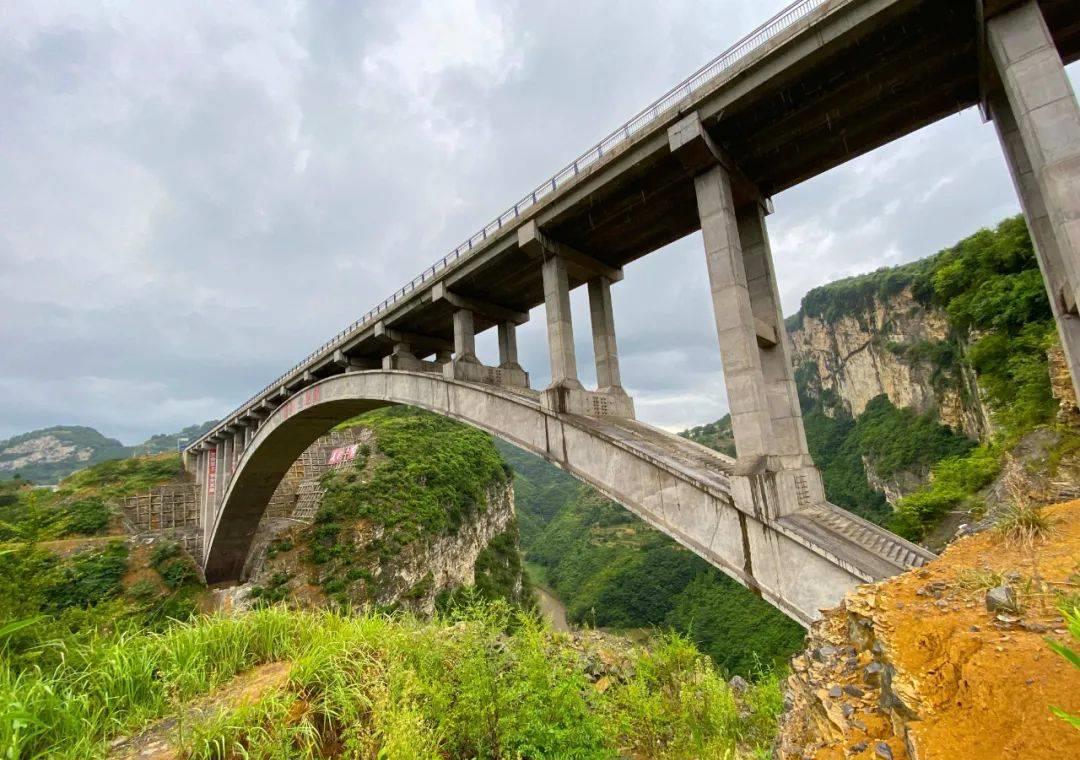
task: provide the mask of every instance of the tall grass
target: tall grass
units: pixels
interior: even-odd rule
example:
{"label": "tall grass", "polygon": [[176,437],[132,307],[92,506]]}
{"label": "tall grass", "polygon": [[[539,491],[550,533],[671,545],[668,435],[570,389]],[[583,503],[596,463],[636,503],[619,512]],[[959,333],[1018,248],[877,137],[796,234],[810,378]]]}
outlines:
{"label": "tall grass", "polygon": [[279,610],[269,610],[246,616],[208,618],[194,625],[175,627],[164,634],[125,632],[112,636],[102,633],[91,634],[85,640],[67,645],[59,664],[49,669],[24,665],[17,670],[5,656],[0,664],[0,749],[7,758],[55,757],[91,757],[100,754],[100,742],[168,712],[174,705],[206,692],[240,672],[259,663],[290,657],[309,640],[304,618]]}
{"label": "tall grass", "polygon": [[[711,663],[688,642],[675,636],[663,639],[653,648],[628,651],[626,669],[595,683],[594,659],[529,617],[497,603],[473,608],[452,617],[424,623],[408,616],[348,615],[269,608],[234,617],[209,617],[159,633],[99,634],[67,647],[59,665],[50,668],[0,663],[0,751],[6,757],[88,758],[102,756],[113,737],[138,733],[161,716],[186,715],[170,739],[192,758],[256,757],[471,758],[524,757],[615,758],[629,754],[659,758],[738,757],[770,745],[781,696],[777,679],[765,679],[739,704]],[[291,662],[287,685],[269,690],[254,702],[184,710],[242,671],[274,660]]]}

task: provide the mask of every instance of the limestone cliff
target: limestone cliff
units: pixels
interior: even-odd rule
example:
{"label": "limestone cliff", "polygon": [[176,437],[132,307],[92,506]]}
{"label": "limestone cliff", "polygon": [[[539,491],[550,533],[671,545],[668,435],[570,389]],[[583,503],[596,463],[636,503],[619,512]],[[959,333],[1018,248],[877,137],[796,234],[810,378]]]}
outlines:
{"label": "limestone cliff", "polygon": [[[382,607],[400,607],[426,614],[433,613],[438,597],[477,584],[478,573],[490,572],[490,561],[502,561],[514,576],[510,594],[517,597],[523,593],[523,578],[520,567],[510,558],[502,556],[504,547],[492,548],[498,543],[508,543],[516,553],[517,541],[513,487],[510,483],[492,487],[476,517],[449,534],[427,536],[413,541],[392,554],[373,557],[368,562],[350,567],[344,577],[354,580],[341,589],[332,581],[326,584],[322,568],[311,561],[310,545],[315,538],[316,528],[279,522],[270,523],[268,537],[256,549],[251,578],[240,595],[249,597],[249,602],[262,596],[274,601],[283,600],[300,607],[324,607],[335,594],[337,601],[360,606],[370,604]],[[352,544],[363,547],[384,540],[386,528],[367,521],[360,521],[352,526],[346,539]]]}
{"label": "limestone cliff", "polygon": [[298,606],[321,606],[329,603],[350,606],[402,607],[427,614],[434,611],[437,601],[472,585],[483,596],[527,602],[519,551],[513,486],[488,435],[453,422],[414,410],[377,412],[318,440],[304,453],[282,481],[256,537],[247,572],[250,600],[285,601]]}
{"label": "limestone cliff", "polygon": [[979,395],[973,373],[962,358],[966,346],[950,335],[948,317],[941,309],[926,306],[915,299],[909,286],[889,295],[875,294],[845,313],[824,315],[802,312],[789,326],[794,362],[806,393],[828,399],[856,417],[861,414],[870,400],[884,393],[896,407],[909,408],[921,414],[935,409],[942,423],[973,439],[986,440],[990,433],[989,414]]}

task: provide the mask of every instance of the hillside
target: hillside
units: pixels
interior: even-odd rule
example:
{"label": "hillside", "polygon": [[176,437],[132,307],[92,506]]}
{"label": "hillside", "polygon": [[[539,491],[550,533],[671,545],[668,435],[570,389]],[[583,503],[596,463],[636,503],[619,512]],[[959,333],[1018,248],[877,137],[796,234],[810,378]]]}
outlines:
{"label": "hillside", "polygon": [[[198,582],[194,562],[175,544],[168,540],[132,542],[125,531],[117,503],[124,497],[181,478],[179,457],[174,454],[146,458],[115,460],[91,466],[62,481],[58,490],[33,489],[17,481],[0,482],[0,621],[32,620],[34,625],[0,635],[0,647],[19,649],[27,642],[61,639],[73,631],[92,631],[101,626],[129,626],[135,629],[158,629],[174,618],[187,619],[209,603],[203,587]],[[47,649],[36,654],[46,663],[63,656],[62,650]]]}
{"label": "hillside", "polygon": [[1038,509],[1019,505],[989,531],[959,539],[928,567],[857,589],[812,628],[804,654],[794,660],[789,686],[792,709],[785,717],[780,757],[784,760],[879,760],[952,760],[956,758],[1014,758],[1018,760],[1055,760],[1080,756],[1080,733],[1063,715],[1080,715],[1080,660],[1074,653],[1072,668],[1066,658],[1080,640],[1080,561],[1080,501]]}
{"label": "hillside", "polygon": [[[781,697],[777,675],[762,675],[753,685],[726,683],[720,671],[688,641],[672,635],[636,642],[597,633],[555,634],[536,621],[522,583],[507,473],[488,435],[421,411],[399,408],[372,413],[345,424],[366,440],[355,462],[321,476],[325,492],[313,524],[271,538],[264,576],[275,580],[254,596],[257,609],[207,615],[214,603],[185,550],[162,536],[126,536],[117,505],[125,496],[184,481],[176,454],[113,460],[78,471],[52,492],[10,480],[0,485],[0,748],[5,757],[93,758],[98,757],[369,757],[373,758],[520,757],[760,758],[774,742]],[[471,532],[493,513],[509,518],[502,533],[475,554],[452,554],[445,541]],[[467,563],[473,586],[438,587],[433,567]],[[437,595],[439,613],[417,617],[402,608],[427,609]],[[411,577],[411,556],[419,557],[429,574]]]}
{"label": "hillside", "polygon": [[250,564],[252,576],[248,599],[261,604],[283,601],[298,607],[354,607],[372,604],[383,609],[404,608],[425,613],[452,605],[462,595],[505,600],[520,606],[531,607],[531,593],[523,575],[510,476],[488,434],[436,415],[404,406],[375,411],[342,423],[334,430],[352,434],[357,456],[341,466],[328,469],[319,478],[312,518],[301,522],[287,514],[267,514],[259,528]]}
{"label": "hillside", "polygon": [[93,428],[77,426],[57,426],[28,432],[0,442],[0,480],[18,478],[38,484],[54,484],[76,470],[109,460],[133,456],[176,452],[179,438],[194,439],[213,426],[217,421],[209,421],[199,425],[192,425],[175,434],[160,434],[134,446],[126,446],[116,439],[106,437]]}
{"label": "hillside", "polygon": [[[822,471],[829,500],[939,549],[961,523],[978,521],[1007,502],[1005,473],[1025,490],[1043,494],[1044,503],[1069,494],[1080,473],[1075,453],[1080,443],[1075,425],[1075,398],[1068,380],[1056,366],[1061,351],[1024,219],[1014,216],[992,230],[984,229],[927,259],[826,285],[806,294],[800,312],[788,321],[810,449]],[[1056,492],[1046,487],[1051,481],[1062,487]]]}

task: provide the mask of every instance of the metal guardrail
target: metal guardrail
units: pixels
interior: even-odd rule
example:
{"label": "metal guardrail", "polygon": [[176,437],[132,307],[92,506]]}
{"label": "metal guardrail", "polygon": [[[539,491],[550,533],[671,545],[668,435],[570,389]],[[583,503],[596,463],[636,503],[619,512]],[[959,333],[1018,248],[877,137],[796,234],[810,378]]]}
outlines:
{"label": "metal guardrail", "polygon": [[[547,180],[423,272],[325,343],[246,401],[227,417],[226,422],[271,390],[279,387],[300,369],[311,365],[315,360],[340,347],[419,286],[468,256],[475,248],[501,229],[503,225],[516,219],[525,211],[553,193],[634,136],[721,73],[830,0],[797,0],[733,45],[689,77],[681,82]],[[202,436],[196,443],[219,430],[220,424]]]}

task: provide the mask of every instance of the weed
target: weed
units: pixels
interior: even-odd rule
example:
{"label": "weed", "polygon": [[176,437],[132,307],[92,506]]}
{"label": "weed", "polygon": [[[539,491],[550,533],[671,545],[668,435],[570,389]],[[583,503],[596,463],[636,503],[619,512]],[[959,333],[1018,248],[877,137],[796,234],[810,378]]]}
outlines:
{"label": "weed", "polygon": [[957,580],[958,587],[965,591],[975,593],[998,587],[1006,584],[1008,580],[1005,574],[985,568],[966,568],[959,573]]}
{"label": "weed", "polygon": [[[1061,607],[1067,623],[1069,632],[1074,640],[1080,642],[1080,606],[1073,605],[1071,608]],[[1080,652],[1065,645],[1052,640],[1047,640],[1051,649],[1062,657],[1075,668],[1080,669]],[[1053,713],[1080,731],[1080,716],[1072,715],[1057,707],[1050,707]]]}
{"label": "weed", "polygon": [[1045,538],[1053,529],[1054,521],[1039,508],[1029,504],[1014,503],[1006,509],[995,522],[995,530],[1009,545],[1031,546],[1038,540]]}

